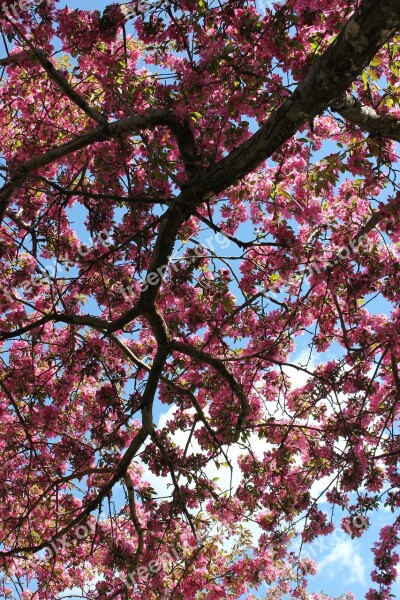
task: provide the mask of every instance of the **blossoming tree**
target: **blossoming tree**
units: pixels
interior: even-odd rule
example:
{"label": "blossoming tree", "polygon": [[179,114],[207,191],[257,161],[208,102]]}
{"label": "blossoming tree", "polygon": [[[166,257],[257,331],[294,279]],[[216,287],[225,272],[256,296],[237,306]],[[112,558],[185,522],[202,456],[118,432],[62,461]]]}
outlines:
{"label": "blossoming tree", "polygon": [[[205,599],[307,597],[307,576],[316,569],[302,546],[334,530],[332,515],[339,514],[348,537],[362,536],[381,506],[396,511],[400,503],[398,460],[399,456],[400,336],[399,286],[400,198],[396,141],[400,141],[400,3],[396,0],[291,0],[262,8],[250,0],[173,0],[167,3],[111,5],[103,11],[61,8],[52,0],[33,4],[4,2],[0,14],[4,54],[1,60],[0,271],[1,346],[0,401],[0,556],[2,597],[56,598],[75,594],[91,599]],[[387,599],[396,574],[396,548],[400,519],[393,516],[393,525],[376,532],[370,600]],[[162,496],[155,486],[157,479],[168,483]]]}

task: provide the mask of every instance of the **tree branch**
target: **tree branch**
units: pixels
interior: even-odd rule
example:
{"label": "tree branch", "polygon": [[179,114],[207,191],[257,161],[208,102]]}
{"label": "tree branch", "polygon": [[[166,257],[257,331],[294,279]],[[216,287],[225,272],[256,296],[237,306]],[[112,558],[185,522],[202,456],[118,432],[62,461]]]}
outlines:
{"label": "tree branch", "polygon": [[[205,415],[195,395],[188,389],[179,385],[162,374],[159,381],[161,381],[178,395],[187,396],[195,409],[199,419],[203,424],[213,440],[216,446],[224,455],[226,462],[230,462],[227,456],[210,425],[209,424]],[[151,371],[151,367],[139,359],[125,343],[114,334],[112,333],[106,335],[114,344],[120,348],[125,355],[127,357],[137,366],[149,372]]]}
{"label": "tree branch", "polygon": [[[322,113],[337,98],[342,96],[350,85],[362,72],[378,51],[395,33],[400,27],[400,3],[396,0],[384,0],[378,3],[374,0],[364,0],[332,44],[327,49],[324,54],[313,63],[308,73],[290,97],[277,109],[270,116],[262,127],[245,142],[206,171],[199,172],[183,190],[172,207],[165,211],[149,267],[149,273],[167,264],[174,245],[177,233],[182,223],[205,201],[222,192],[240,180],[269,157],[297,132],[300,127]],[[162,282],[160,281],[142,293],[140,300],[144,304],[154,302]]]}
{"label": "tree branch", "polygon": [[35,48],[32,44],[15,24],[9,21],[11,25],[16,32],[18,37],[28,46],[30,50],[28,53],[38,61],[49,77],[70,100],[92,119],[100,124],[107,124],[107,118],[94,108],[90,106],[88,102],[79,94],[75,90],[60,71],[56,69],[45,53],[41,50]]}
{"label": "tree branch", "polygon": [[109,124],[107,123],[96,128],[77,138],[62,144],[33,157],[15,168],[8,183],[3,186],[0,190],[0,222],[3,219],[13,193],[31,174],[39,169],[44,167],[59,159],[84,148],[95,142],[104,141],[120,136],[127,133],[132,133],[155,127],[159,125],[164,125],[169,126],[174,118],[175,119],[174,115],[168,111],[163,109],[158,109],[143,115],[136,115],[119,120]]}
{"label": "tree branch", "polygon": [[101,488],[96,497],[91,500],[77,517],[73,519],[48,541],[44,541],[34,546],[16,547],[7,551],[0,551],[0,558],[28,552],[33,553],[45,548],[54,542],[80,523],[89,516],[91,512],[97,508],[105,497],[111,492],[114,486],[120,479],[124,477],[131,462],[149,435],[154,431],[152,406],[160,378],[167,356],[167,350],[163,347],[158,349],[142,398],[143,403],[142,416],[142,426],[132,441],[116,467],[113,475],[107,483]]}
{"label": "tree branch", "polygon": [[30,58],[33,64],[37,64],[37,59],[30,52],[21,51],[16,53],[12,54],[0,59],[0,66],[11,66],[9,65],[15,66],[17,65],[26,58]]}
{"label": "tree branch", "polygon": [[105,116],[101,114],[98,110],[89,105],[89,103],[79,94],[76,91],[69,83],[61,72],[56,69],[44,52],[37,50],[32,47],[32,51],[37,58],[38,61],[51,79],[56,83],[62,92],[75,104],[92,119],[100,124],[107,124],[107,120]]}
{"label": "tree branch", "polygon": [[331,103],[330,108],[342,116],[342,117],[360,127],[361,129],[370,133],[375,137],[388,138],[400,143],[400,121],[392,116],[384,114],[379,114],[376,110],[371,107],[365,106],[356,98],[346,91],[344,94],[336,99]]}
{"label": "tree branch", "polygon": [[186,355],[190,356],[196,360],[208,364],[214,368],[228,384],[231,389],[239,400],[240,406],[240,411],[235,428],[234,441],[238,441],[244,420],[250,414],[250,408],[247,397],[242,386],[231,372],[227,368],[222,360],[207,353],[202,350],[191,345],[174,340],[170,342],[172,349]]}
{"label": "tree branch", "polygon": [[308,73],[290,97],[276,110],[271,115],[262,127],[244,143],[204,173],[199,174],[183,193],[181,201],[183,205],[192,206],[194,199],[205,200],[227,189],[253,170],[290,139],[303,124],[311,121],[331,105],[335,98],[342,96],[351,83],[359,76],[378,51],[396,32],[400,27],[400,3],[396,0],[386,0],[379,2],[375,0],[364,0],[334,41],[312,65]]}
{"label": "tree branch", "polygon": [[135,571],[139,565],[140,559],[142,555],[144,546],[144,536],[145,528],[142,527],[139,519],[137,515],[135,501],[134,491],[134,487],[130,476],[128,472],[127,472],[124,477],[125,484],[127,489],[130,517],[136,531],[138,538],[137,547],[132,564],[131,565],[131,570]]}
{"label": "tree branch", "polygon": [[49,322],[60,322],[70,324],[84,326],[86,325],[102,331],[107,330],[108,322],[98,317],[87,315],[80,315],[62,314],[52,313],[45,316],[16,330],[10,332],[0,331],[0,341],[2,341],[20,336]]}

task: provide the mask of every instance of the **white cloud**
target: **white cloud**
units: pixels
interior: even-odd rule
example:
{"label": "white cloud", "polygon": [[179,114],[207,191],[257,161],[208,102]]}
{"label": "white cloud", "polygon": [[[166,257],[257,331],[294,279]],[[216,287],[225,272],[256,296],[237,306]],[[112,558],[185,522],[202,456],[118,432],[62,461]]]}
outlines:
{"label": "white cloud", "polygon": [[[203,470],[210,481],[218,477],[217,485],[220,491],[234,494],[242,479],[242,472],[238,463],[239,456],[246,451],[236,444],[228,448],[224,445],[224,450],[228,458],[232,468],[228,466],[220,466],[219,469],[211,459]],[[153,488],[159,497],[169,497],[173,490],[172,480],[170,476],[158,476],[151,472],[146,465],[138,461],[144,468],[143,480],[148,482]],[[159,416],[157,425],[157,429],[161,429],[168,426],[168,422],[172,419],[177,406],[173,404],[167,411]],[[178,430],[171,437],[172,442],[176,444],[183,450],[186,446],[190,432]],[[248,443],[253,448],[257,450],[266,450],[268,446],[266,442],[259,439],[257,433],[250,436]],[[253,543],[256,543],[262,531],[258,524],[251,521],[246,521],[245,526],[251,533],[253,537]],[[189,451],[187,451],[192,454],[204,452],[203,451],[196,438],[192,435]],[[235,539],[233,538],[224,544],[225,550],[234,545]],[[183,484],[187,483],[187,479],[181,475],[178,483]],[[219,457],[219,462],[227,462],[222,453]],[[194,515],[198,510],[189,510]],[[190,413],[194,414],[194,409],[190,409]]]}
{"label": "white cloud", "polygon": [[[218,478],[217,484],[221,492],[226,492],[234,494],[242,479],[242,472],[238,463],[239,456],[246,451],[236,444],[228,448],[224,447],[229,459],[232,469],[222,466],[218,469],[213,461],[209,462],[204,469],[206,476],[211,480]],[[311,372],[319,361],[320,355],[314,352],[310,358],[310,352],[308,348],[294,354],[289,361],[293,366],[283,366],[284,373],[291,379],[292,389],[304,386],[310,377],[306,372],[296,369],[295,366],[301,366]],[[143,477],[153,488],[159,497],[169,497],[173,490],[172,480],[169,475],[161,477],[150,472],[147,466],[141,463],[145,470]],[[273,447],[265,440],[261,440],[257,434],[252,434],[248,442],[253,451],[260,456]],[[172,420],[177,406],[173,405],[158,417],[157,429],[168,427],[168,421]],[[178,430],[171,437],[172,442],[185,449],[190,432]],[[332,476],[317,481],[313,486],[311,492],[314,497],[318,497],[332,480]],[[256,523],[247,522],[245,527],[251,531],[253,538],[253,543],[257,542],[262,530]],[[194,436],[192,435],[189,453],[203,453],[202,449]],[[273,415],[276,419],[287,418],[289,414],[284,414],[282,408],[277,405]],[[180,476],[179,481],[182,485],[187,482],[186,477]],[[317,501],[323,503],[326,499],[325,494]],[[219,456],[219,462],[225,462],[225,458]],[[194,414],[194,409],[189,409],[189,413]],[[203,426],[199,422],[198,427]],[[206,409],[205,414],[209,416]]]}
{"label": "white cloud", "polygon": [[[213,461],[210,461],[204,469],[209,479],[218,478],[218,486],[222,492],[230,491],[234,494],[241,480],[241,471],[237,461],[243,450],[236,445],[229,448],[223,447],[233,468],[220,466],[219,470]],[[178,430],[171,436],[171,440],[181,448],[185,449],[190,434],[189,430],[185,432]],[[160,429],[167,426],[168,421],[172,419],[176,406],[172,406],[167,412],[160,415],[157,427]],[[192,437],[190,447],[191,454],[198,453],[202,453],[202,449],[196,438]],[[225,463],[225,459],[220,455],[219,460]],[[157,478],[156,485],[160,486],[159,480],[164,478]],[[186,478],[181,477],[179,481],[186,481]],[[185,412],[194,413],[194,409]],[[162,483],[164,492],[165,490],[165,484]],[[259,441],[255,434],[254,438]],[[200,422],[199,427],[202,427]]]}
{"label": "white cloud", "polygon": [[364,562],[360,554],[357,550],[358,546],[354,540],[343,540],[337,542],[332,551],[318,563],[318,570],[320,573],[325,570],[327,578],[331,579],[338,576],[339,571],[343,571],[347,574],[346,583],[351,584],[355,583],[366,586],[365,566]]}
{"label": "white cloud", "polygon": [[310,353],[309,349],[305,349],[300,353],[296,359],[291,359],[287,362],[289,362],[295,366],[284,366],[282,369],[285,374],[290,378],[293,388],[294,389],[302,387],[305,385],[310,377],[306,372],[295,368],[296,366],[304,368],[311,372],[317,363],[317,358],[315,354],[310,357]]}

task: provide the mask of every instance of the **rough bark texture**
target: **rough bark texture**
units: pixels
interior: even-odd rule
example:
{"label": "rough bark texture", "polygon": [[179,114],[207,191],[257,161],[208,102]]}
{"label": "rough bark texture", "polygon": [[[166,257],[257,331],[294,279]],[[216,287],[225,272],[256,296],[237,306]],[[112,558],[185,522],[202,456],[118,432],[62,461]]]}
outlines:
{"label": "rough bark texture", "polygon": [[[335,99],[342,96],[350,85],[360,74],[380,48],[389,40],[400,27],[400,3],[395,0],[365,0],[324,54],[313,63],[308,73],[291,96],[283,105],[273,112],[266,122],[252,137],[207,171],[197,174],[178,199],[183,219],[190,215],[194,208],[203,201],[223,191],[242,178],[269,157],[305,123],[311,121],[333,103]],[[0,214],[2,219],[14,190],[35,170],[59,158],[97,141],[156,126],[171,121],[171,116],[163,111],[158,111],[149,117],[137,116],[101,126],[77,139],[49,151],[43,155],[35,157],[15,170],[10,181],[0,192]],[[190,159],[195,159],[193,152],[189,151]]]}
{"label": "rough bark texture", "polygon": [[400,3],[393,0],[382,2],[368,0],[363,2],[331,46],[312,65],[308,73],[289,99],[269,117],[265,124],[246,142],[212,168],[198,177],[186,191],[182,202],[191,204],[191,198],[205,198],[221,192],[253,170],[262,162],[269,157],[305,123],[311,121],[331,104],[335,98],[340,97],[368,64],[377,52],[394,34],[400,27]]}
{"label": "rough bark texture", "polygon": [[331,104],[331,108],[344,118],[360,127],[363,131],[367,131],[375,137],[384,138],[388,138],[396,141],[400,141],[400,122],[395,118],[385,114],[380,114],[372,108],[367,106],[363,106],[357,99],[353,97],[350,93],[346,92],[342,97],[338,98]]}

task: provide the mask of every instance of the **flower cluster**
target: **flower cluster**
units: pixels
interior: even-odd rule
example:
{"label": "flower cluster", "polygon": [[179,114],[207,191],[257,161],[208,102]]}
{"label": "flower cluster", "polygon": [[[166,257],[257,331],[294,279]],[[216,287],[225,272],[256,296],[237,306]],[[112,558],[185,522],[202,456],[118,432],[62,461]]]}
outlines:
{"label": "flower cluster", "polygon": [[207,256],[209,251],[214,252],[215,248],[213,242],[214,240],[221,249],[226,249],[230,244],[229,238],[218,232],[214,237],[210,237],[203,243],[195,245],[193,249],[193,255],[186,257],[181,261],[175,261],[175,256],[167,256],[168,263],[159,267],[154,271],[148,272],[145,279],[137,281],[133,284],[127,286],[119,285],[119,291],[126,301],[135,297],[146,291],[149,287],[157,285],[164,280],[167,275],[173,272],[177,273],[180,269],[199,258],[203,258]]}
{"label": "flower cluster", "polygon": [[[35,268],[35,272],[39,276],[33,275],[29,278],[22,280],[17,287],[27,293],[31,293],[34,287],[38,287],[42,286],[64,270],[75,265],[75,260],[78,256],[85,259],[92,251],[92,249],[99,245],[103,246],[111,243],[109,232],[104,229],[91,238],[88,244],[81,242],[77,245],[74,261],[69,253],[62,254],[54,258],[52,263],[42,266],[38,263]],[[10,304],[15,303],[15,291],[9,288],[3,288],[2,291]]]}
{"label": "flower cluster", "polygon": [[89,520],[85,525],[79,525],[73,530],[72,535],[64,534],[61,538],[57,538],[50,542],[49,546],[46,547],[46,551],[49,558],[53,557],[86,538],[90,532],[95,533],[96,531],[96,523]]}

